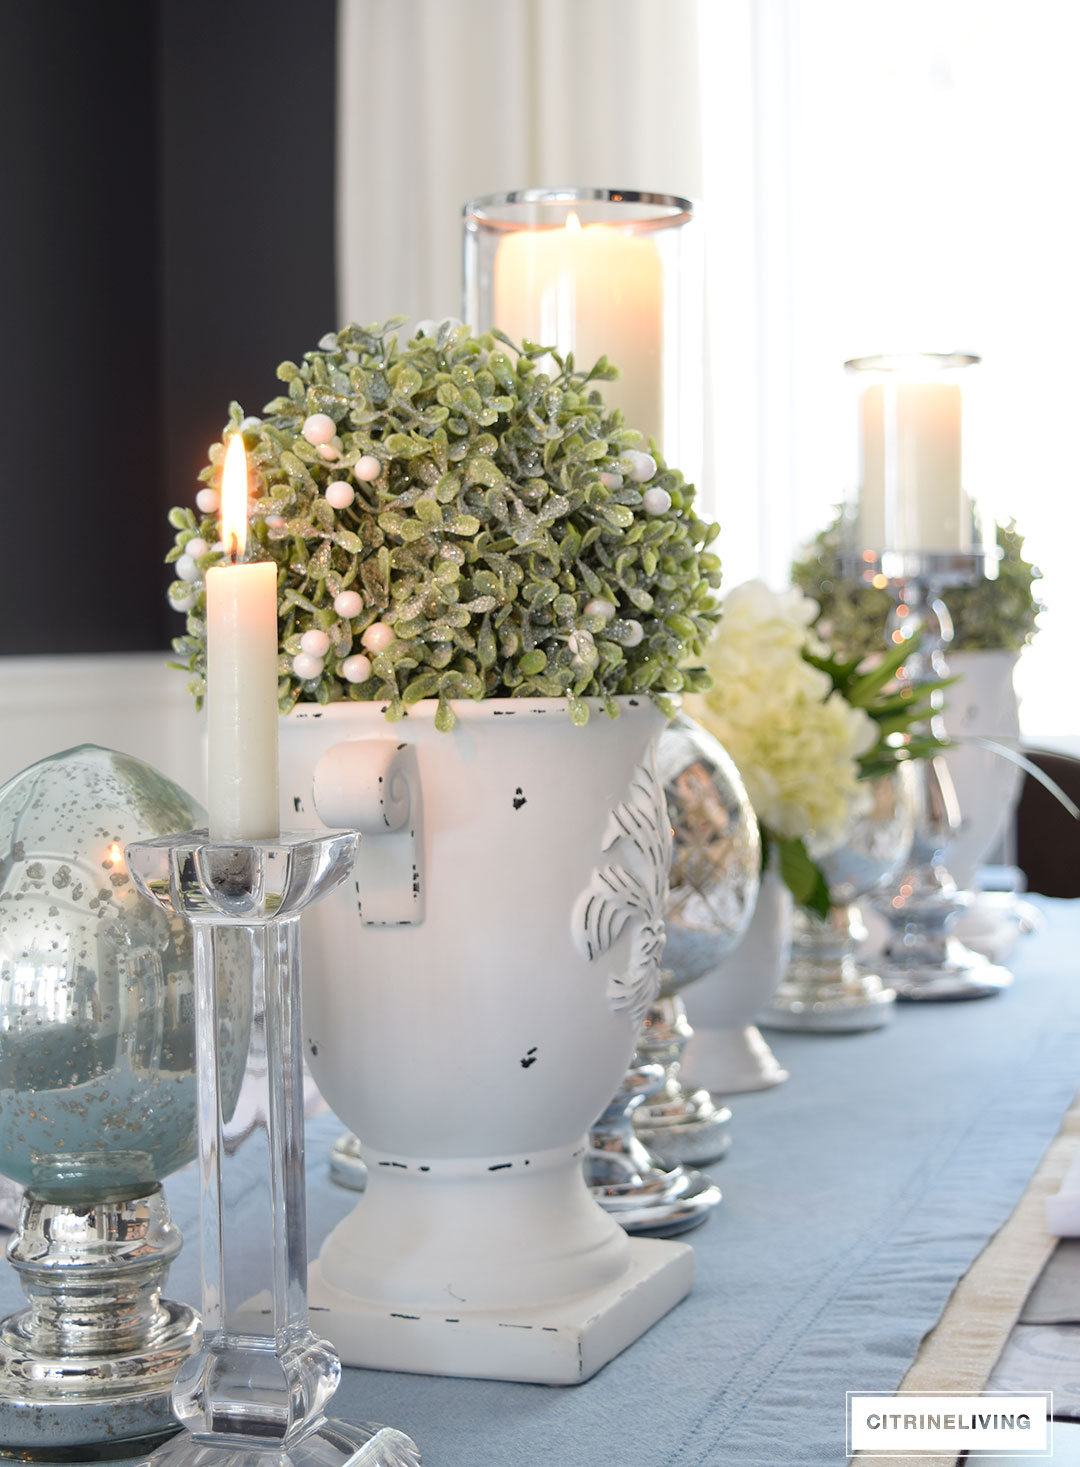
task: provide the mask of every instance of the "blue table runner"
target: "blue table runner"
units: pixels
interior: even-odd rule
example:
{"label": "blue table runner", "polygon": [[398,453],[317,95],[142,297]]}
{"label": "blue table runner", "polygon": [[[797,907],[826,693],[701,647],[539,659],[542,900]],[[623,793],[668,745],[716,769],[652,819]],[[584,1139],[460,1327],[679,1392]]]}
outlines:
{"label": "blue table runner", "polygon": [[[714,1174],[725,1192],[718,1214],[693,1235],[697,1273],[692,1295],[633,1346],[582,1386],[562,1388],[348,1370],[332,1409],[344,1418],[392,1423],[418,1440],[427,1467],[521,1467],[543,1461],[571,1467],[830,1467],[844,1462],[845,1390],[895,1389],[960,1278],[1020,1197],[1080,1083],[1080,903],[1039,900],[1049,919],[1044,931],[1024,940],[1015,956],[1016,985],[1001,997],[968,1003],[899,1007],[894,1024],[874,1034],[841,1036],[769,1035],[770,1042],[792,1078],[779,1089],[734,1099],[734,1145]],[[324,1157],[341,1124],[325,1114],[308,1126],[309,1206],[313,1249],[356,1199],[328,1181]],[[194,1240],[195,1177],[190,1170],[166,1184],[174,1217]],[[172,1271],[168,1293],[197,1302],[197,1256],[186,1248]],[[20,1295],[12,1272],[0,1273],[0,1312],[16,1306]]]}

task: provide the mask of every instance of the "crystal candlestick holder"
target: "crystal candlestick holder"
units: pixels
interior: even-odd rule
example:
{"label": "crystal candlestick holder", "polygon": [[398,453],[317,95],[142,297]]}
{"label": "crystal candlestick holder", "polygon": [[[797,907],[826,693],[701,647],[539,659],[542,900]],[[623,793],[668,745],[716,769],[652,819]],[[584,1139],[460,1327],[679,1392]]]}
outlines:
{"label": "crystal candlestick holder", "polygon": [[[961,825],[953,784],[942,755],[916,761],[915,824],[910,854],[897,886],[884,888],[874,902],[891,926],[879,974],[901,999],[923,1001],[967,999],[993,996],[1012,983],[1012,973],[969,949],[949,933],[954,920],[967,903],[945,865],[948,847]],[[916,689],[921,682],[948,677],[945,650],[952,638],[952,622],[942,596],[942,587],[974,582],[984,571],[985,551],[973,550],[960,552],[883,552],[878,559],[866,552],[858,561],[860,576],[889,589],[895,601],[887,632],[891,642],[910,641],[913,648],[902,669],[904,681]],[[927,731],[940,739],[946,736],[941,710],[942,693],[936,692]]]}
{"label": "crystal candlestick holder", "polygon": [[[414,1467],[420,1459],[412,1440],[394,1429],[342,1423],[323,1414],[340,1381],[340,1363],[333,1346],[313,1333],[308,1320],[299,936],[299,914],[343,881],[351,871],[358,837],[350,833],[285,833],[276,840],[216,842],[199,831],[127,845],[128,869],[144,894],[190,922],[194,942],[199,1123],[200,1211],[204,1337],[202,1347],[177,1374],[172,1409],[185,1430],[150,1459],[165,1467]],[[263,1093],[242,1131],[230,1135],[231,1110],[223,1101],[221,1077],[238,1048],[246,1052],[255,1032],[225,1019],[218,996],[240,982],[250,984],[249,1014],[264,1012],[267,1055]]]}

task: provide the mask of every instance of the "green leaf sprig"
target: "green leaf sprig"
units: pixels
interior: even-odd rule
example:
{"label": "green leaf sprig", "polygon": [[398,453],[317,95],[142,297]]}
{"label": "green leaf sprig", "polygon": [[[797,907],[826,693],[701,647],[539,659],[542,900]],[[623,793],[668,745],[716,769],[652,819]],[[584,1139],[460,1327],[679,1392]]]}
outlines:
{"label": "green leaf sprig", "polygon": [[898,763],[930,757],[948,745],[929,730],[929,721],[939,707],[941,691],[955,682],[956,678],[932,678],[913,683],[897,678],[898,671],[919,645],[920,635],[916,634],[888,650],[869,670],[859,673],[864,661],[862,657],[842,661],[834,655],[817,655],[810,651],[803,652],[805,660],[826,674],[848,703],[863,710],[877,725],[878,741],[859,759],[859,778],[870,779],[890,773]]}
{"label": "green leaf sprig", "polygon": [[[588,721],[588,697],[599,697],[614,718],[619,695],[646,695],[671,712],[670,695],[711,685],[705,668],[685,664],[699,655],[716,619],[720,562],[707,548],[719,530],[694,511],[695,490],[651,448],[656,471],[639,483],[633,451],[642,436],[605,404],[597,385],[618,375],[604,357],[589,372],[534,342],[518,348],[499,332],[475,336],[453,321],[398,345],[401,318],[329,334],[298,363],[284,362],[277,373],[288,388],[252,419],[233,403],[225,432],[243,435],[255,492],[248,505],[254,558],[273,559],[278,566],[279,704],[285,712],[298,701],[378,701],[393,720],[419,699],[438,699],[437,726],[453,727],[452,699],[565,697],[575,724]],[[187,614],[186,634],[174,641],[197,701],[205,693],[205,571],[222,558],[219,517],[179,507],[169,515],[177,537],[167,559],[177,561],[194,540],[208,547],[196,558],[197,580],[175,582],[169,595]],[[370,656],[372,675],[358,684],[343,676],[343,665],[376,621],[392,628],[393,642]],[[319,676],[303,680],[292,670],[302,634],[323,631],[330,644]],[[328,445],[310,444],[301,429],[314,414],[329,415],[337,432]],[[351,505],[336,510],[324,495],[328,484],[345,480],[356,490]],[[218,487],[225,447],[216,443],[200,479]],[[356,616],[339,615],[334,600],[351,589],[362,599]],[[378,478],[355,482],[352,470],[364,456],[378,460]]]}
{"label": "green leaf sprig", "polygon": [[791,892],[795,904],[824,920],[828,917],[831,906],[829,887],[821,868],[810,854],[802,837],[781,837],[761,825],[761,871],[767,871],[774,849],[777,857],[778,875]]}

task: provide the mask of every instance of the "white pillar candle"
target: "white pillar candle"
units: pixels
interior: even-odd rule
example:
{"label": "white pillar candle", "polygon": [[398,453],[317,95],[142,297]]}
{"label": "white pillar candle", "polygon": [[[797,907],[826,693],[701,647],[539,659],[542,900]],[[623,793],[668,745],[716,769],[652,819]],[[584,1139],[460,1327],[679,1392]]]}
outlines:
{"label": "white pillar candle", "polygon": [[941,552],[970,550],[972,543],[971,517],[962,486],[962,394],[960,385],[946,381],[888,381],[873,384],[864,390],[860,403],[863,469],[859,505],[861,546],[874,550]]}
{"label": "white pillar candle", "polygon": [[562,356],[573,351],[577,368],[590,368],[604,354],[621,372],[619,381],[598,384],[606,402],[623,410],[627,425],[663,442],[663,265],[656,244],[645,234],[611,224],[581,224],[572,212],[564,228],[524,229],[510,234],[500,245],[494,263],[494,324],[520,346],[525,339],[555,348]]}
{"label": "white pillar candle", "polygon": [[207,626],[208,800],[211,840],[275,839],[279,833],[278,813],[277,600],[277,569],[274,561],[242,563],[247,533],[247,466],[242,437],[237,433],[229,440],[222,482],[222,539],[231,559],[206,571]]}

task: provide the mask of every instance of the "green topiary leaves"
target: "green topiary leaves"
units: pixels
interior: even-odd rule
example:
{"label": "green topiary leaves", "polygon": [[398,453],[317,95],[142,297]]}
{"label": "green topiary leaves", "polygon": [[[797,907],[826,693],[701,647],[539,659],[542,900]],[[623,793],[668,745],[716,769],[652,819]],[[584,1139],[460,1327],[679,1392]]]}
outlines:
{"label": "green topiary leaves", "polygon": [[[708,674],[682,664],[699,654],[715,621],[719,560],[704,550],[718,530],[694,514],[694,490],[652,450],[658,469],[647,483],[633,482],[625,452],[641,439],[604,402],[594,383],[616,375],[604,359],[588,374],[555,357],[557,376],[540,371],[537,359],[554,355],[528,343],[521,352],[497,332],[477,337],[450,322],[399,347],[396,321],[331,333],[299,364],[281,363],[276,374],[289,390],[266,405],[263,419],[246,418],[233,403],[226,432],[243,432],[252,479],[250,554],[277,562],[281,657],[279,692],[283,712],[297,701],[378,700],[394,718],[420,698],[438,698],[437,725],[453,726],[452,700],[511,696],[567,698],[574,723],[588,719],[587,697],[601,697],[614,715],[616,695],[647,693],[663,705],[667,695],[703,685]],[[205,668],[205,592],[201,579],[174,593],[183,605],[193,593],[185,636],[175,641],[199,697]],[[371,659],[373,674],[361,683],[349,682],[342,669],[374,622],[390,627],[396,639]],[[291,668],[300,635],[316,627],[332,641],[319,677],[303,680]],[[178,547],[197,534],[214,547],[221,536],[217,517],[177,508],[170,515]],[[330,444],[311,445],[300,430],[316,412],[332,418],[338,434]],[[355,490],[352,504],[335,510],[325,498],[326,485],[343,480]],[[650,487],[666,490],[672,505],[662,515],[646,514],[642,499]],[[340,617],[333,602],[346,589],[361,594],[360,614]],[[215,443],[201,481],[218,488],[223,452]],[[354,471],[361,459],[375,459],[382,469],[373,481]],[[200,561],[201,572],[222,557],[216,548]]]}

